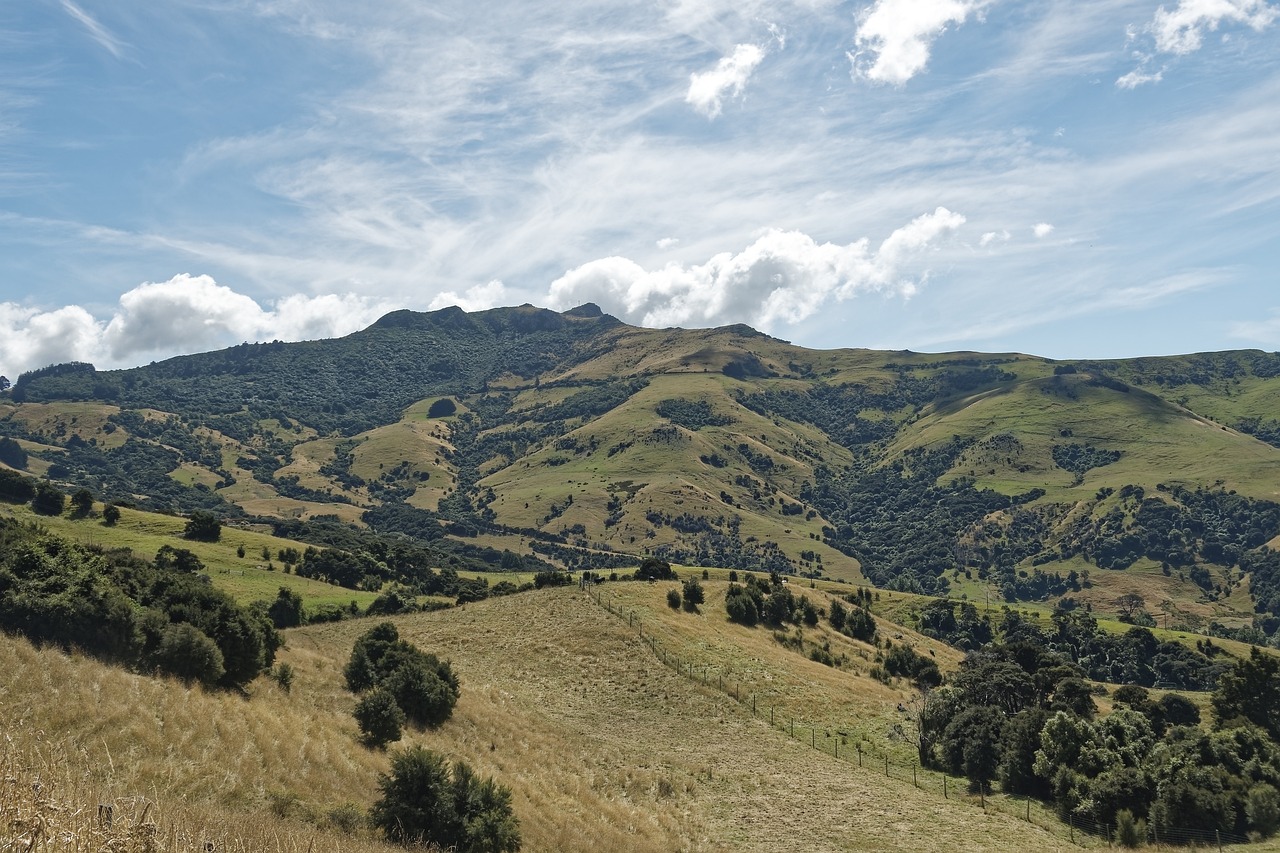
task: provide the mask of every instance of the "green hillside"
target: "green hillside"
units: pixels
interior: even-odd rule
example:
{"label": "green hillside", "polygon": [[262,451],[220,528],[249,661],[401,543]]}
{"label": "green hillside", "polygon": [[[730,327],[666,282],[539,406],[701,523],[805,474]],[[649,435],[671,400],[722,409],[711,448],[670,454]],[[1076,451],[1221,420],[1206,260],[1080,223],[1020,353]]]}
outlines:
{"label": "green hillside", "polygon": [[1138,620],[1173,614],[1188,627],[1258,639],[1273,633],[1280,606],[1280,561],[1263,546],[1280,536],[1280,355],[1249,351],[1100,362],[1057,362],[1028,355],[806,350],[740,326],[709,330],[631,328],[589,305],[560,314],[528,306],[479,312],[398,312],[339,340],[247,345],[116,372],[65,364],[22,375],[0,405],[0,464],[112,502],[167,512],[212,511],[235,525],[257,524],[296,537],[300,520],[412,540],[436,563],[462,568],[628,568],[650,555],[685,564],[779,572],[933,594],[1071,604],[1112,612],[1126,593],[1143,597]]}

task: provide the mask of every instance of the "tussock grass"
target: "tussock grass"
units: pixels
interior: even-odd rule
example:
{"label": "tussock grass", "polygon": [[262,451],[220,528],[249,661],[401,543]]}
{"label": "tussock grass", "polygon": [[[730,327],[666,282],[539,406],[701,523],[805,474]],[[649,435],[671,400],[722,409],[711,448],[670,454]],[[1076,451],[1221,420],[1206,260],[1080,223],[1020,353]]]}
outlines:
{"label": "tussock grass", "polygon": [[[510,785],[527,851],[809,850],[1066,850],[1070,843],[1038,827],[913,787],[823,756],[780,733],[723,692],[702,686],[663,665],[629,626],[572,588],[556,588],[395,619],[403,637],[452,660],[464,688],[453,718],[436,732],[413,732],[408,737]],[[254,683],[248,697],[207,693],[105,667],[83,657],[38,649],[14,638],[0,638],[0,712],[14,778],[59,768],[53,803],[77,816],[81,841],[47,850],[104,850],[91,836],[97,803],[119,803],[116,824],[122,834],[140,825],[147,802],[164,850],[202,849],[203,839],[214,839],[218,850],[374,850],[368,835],[339,832],[330,815],[366,808],[376,795],[376,775],[389,767],[386,754],[359,746],[340,672],[355,638],[371,625],[366,621],[293,629],[281,657],[297,671],[291,694],[266,680]],[[760,643],[689,615],[688,625],[706,628],[706,638],[768,675],[820,682],[804,696],[819,716],[821,703],[850,699],[865,711],[886,700],[866,678],[811,669],[760,631]],[[618,585],[640,603],[656,591],[647,585]]]}

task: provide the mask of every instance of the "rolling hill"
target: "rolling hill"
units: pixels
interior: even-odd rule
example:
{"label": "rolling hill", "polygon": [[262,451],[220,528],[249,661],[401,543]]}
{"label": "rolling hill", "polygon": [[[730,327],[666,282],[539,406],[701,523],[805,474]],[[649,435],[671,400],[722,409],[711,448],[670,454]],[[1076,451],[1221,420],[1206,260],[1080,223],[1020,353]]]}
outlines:
{"label": "rolling hill", "polygon": [[1280,563],[1265,546],[1280,535],[1280,355],[1248,351],[1096,362],[1057,362],[1028,355],[807,350],[741,326],[705,330],[632,328],[588,305],[561,314],[528,306],[479,312],[392,313],[363,331],[338,340],[246,345],[115,372],[72,363],[23,374],[0,402],[1,461],[9,467],[119,503],[171,512],[211,510],[236,525],[266,525],[292,537],[300,519],[408,538],[452,565],[617,569],[653,555],[678,563],[775,571],[933,594],[1070,604],[1114,613],[1122,595],[1142,596],[1142,618],[1255,639],[1274,632],[1280,607]]}

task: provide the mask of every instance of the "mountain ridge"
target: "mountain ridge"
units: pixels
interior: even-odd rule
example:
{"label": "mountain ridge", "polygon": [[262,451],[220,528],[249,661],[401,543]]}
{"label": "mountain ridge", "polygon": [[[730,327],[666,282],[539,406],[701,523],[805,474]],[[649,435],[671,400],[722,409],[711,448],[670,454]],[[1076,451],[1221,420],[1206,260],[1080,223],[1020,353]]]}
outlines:
{"label": "mountain ridge", "polygon": [[[328,341],[252,344],[111,372],[73,364],[24,374],[0,403],[0,435],[20,446],[29,460],[18,468],[115,499],[168,510],[214,509],[227,516],[282,520],[328,516],[419,540],[455,537],[581,569],[658,556],[680,562],[817,575],[937,594],[1073,601],[1106,609],[1125,589],[1153,587],[1143,574],[1175,579],[1183,618],[1253,629],[1248,601],[1267,613],[1273,567],[1264,547],[1280,529],[1254,529],[1280,495],[1280,355],[1252,350],[1094,361],[1049,359],[1017,353],[808,350],[739,324],[707,330],[638,329],[588,304],[560,312],[529,305],[480,311],[392,312],[360,332]],[[1066,579],[1091,567],[1091,586]]]}

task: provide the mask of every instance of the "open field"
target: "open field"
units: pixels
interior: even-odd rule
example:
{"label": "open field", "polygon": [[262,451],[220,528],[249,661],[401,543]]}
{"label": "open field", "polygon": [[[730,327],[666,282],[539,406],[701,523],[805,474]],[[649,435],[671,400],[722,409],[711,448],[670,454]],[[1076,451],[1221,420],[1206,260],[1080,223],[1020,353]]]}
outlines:
{"label": "open field", "polygon": [[[1073,850],[1067,839],[994,809],[933,793],[823,755],[774,728],[726,693],[699,684],[663,665],[627,625],[575,589],[561,588],[482,602],[447,611],[396,619],[403,636],[452,660],[464,687],[454,718],[438,731],[411,735],[414,740],[467,762],[511,787],[527,850],[778,850],[800,844],[807,850]],[[324,830],[316,849],[365,849],[325,827],[347,802],[365,808],[375,796],[376,775],[387,767],[385,754],[358,746],[340,671],[352,641],[372,623],[359,621],[290,631],[282,658],[298,673],[290,694],[268,681],[255,682],[247,698],[198,691],[115,670],[81,657],[34,649],[23,641],[0,638],[0,702],[11,752],[67,755],[78,803],[155,801],[159,816],[158,837],[190,831],[191,821],[213,821],[205,836],[233,840],[235,833],[268,820],[287,838]],[[772,641],[762,629],[752,638],[708,615],[687,619],[704,627],[707,644],[776,676],[805,661]],[[870,691],[868,682],[831,671],[804,701],[846,694],[866,710],[894,696]],[[626,591],[640,607],[659,590],[637,584]],[[660,619],[675,644],[685,627]],[[796,666],[796,685],[815,674]]]}

